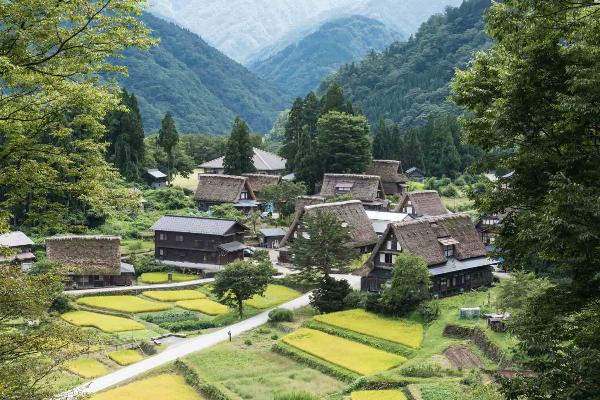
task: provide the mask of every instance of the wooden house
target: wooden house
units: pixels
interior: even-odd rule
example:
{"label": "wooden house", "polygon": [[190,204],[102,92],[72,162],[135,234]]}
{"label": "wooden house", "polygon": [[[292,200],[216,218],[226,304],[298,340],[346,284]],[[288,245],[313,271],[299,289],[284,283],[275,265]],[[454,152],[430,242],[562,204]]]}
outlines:
{"label": "wooden house", "polygon": [[0,235],[0,247],[5,247],[9,249],[8,254],[4,255],[0,252],[0,263],[17,263],[25,265],[32,263],[36,258],[32,251],[32,247],[35,243],[26,235],[20,231],[14,231]]}
{"label": "wooden house", "polygon": [[203,211],[207,211],[213,206],[223,204],[231,204],[238,209],[246,212],[260,208],[260,204],[257,200],[253,190],[250,185],[247,177],[212,174],[198,174],[198,185],[195,195],[195,199],[199,210]]}
{"label": "wooden house", "polygon": [[148,169],[144,175],[145,180],[148,185],[153,188],[162,188],[167,186],[167,180],[168,178],[166,174],[157,169]]}
{"label": "wooden house", "polygon": [[279,246],[286,234],[286,230],[279,228],[264,228],[260,229],[258,237],[259,237],[259,242],[260,247],[270,248],[274,249],[279,248]]}
{"label": "wooden house", "polygon": [[405,171],[407,176],[410,180],[423,183],[425,180],[425,175],[423,171],[417,167],[412,167]]}
{"label": "wooden house", "polygon": [[283,178],[279,175],[272,175],[252,173],[244,173],[242,176],[246,177],[251,188],[255,195],[258,199],[262,199],[261,194],[262,191],[265,187],[279,184]]}
{"label": "wooden house", "polygon": [[366,175],[372,175],[379,176],[385,193],[386,195],[403,194],[406,190],[408,181],[409,181],[408,177],[403,173],[401,163],[400,161],[392,160],[373,160],[369,167],[367,168]]}
{"label": "wooden house", "polygon": [[477,220],[476,225],[475,225],[480,239],[488,251],[492,251],[494,249],[494,245],[495,239],[497,235],[501,224],[506,215],[499,213],[493,213],[491,214],[485,215]]}
{"label": "wooden house", "polygon": [[[286,160],[275,154],[257,148],[253,148],[253,164],[257,174],[282,175],[285,173]],[[211,174],[224,174],[224,156],[213,160],[211,160],[200,165],[200,167],[204,173]]]}
{"label": "wooden house", "polygon": [[247,228],[234,220],[184,216],[164,215],[150,229],[154,231],[155,251],[155,258],[163,263],[181,268],[208,271],[219,271],[218,267],[234,261],[243,259],[243,252],[246,247],[243,243]]}
{"label": "wooden house", "polygon": [[130,286],[136,274],[132,265],[121,262],[120,237],[99,235],[95,236],[89,235],[68,235],[50,237],[45,240],[47,260],[65,265],[69,268],[67,288],[72,289],[78,289],[113,286]]}
{"label": "wooden house", "polygon": [[377,244],[365,266],[355,274],[362,276],[361,285],[363,291],[379,292],[383,284],[391,278],[393,266],[397,256],[403,252],[408,252],[423,258],[428,265],[432,280],[432,295],[445,296],[460,293],[468,290],[490,285],[492,281],[492,267],[497,261],[487,258],[485,248],[479,239],[473,223],[467,214],[450,214],[447,215],[410,220],[391,224]]}
{"label": "wooden house", "polygon": [[394,210],[396,212],[407,214],[414,218],[449,214],[449,212],[444,205],[437,191],[433,190],[427,190],[429,191],[409,192],[404,193]]}
{"label": "wooden house", "polygon": [[370,210],[387,210],[389,202],[385,199],[385,192],[379,176],[371,175],[345,174],[333,174],[329,173],[324,175],[320,196],[328,200],[332,199],[339,196],[349,195],[353,199],[361,201],[365,209]]}

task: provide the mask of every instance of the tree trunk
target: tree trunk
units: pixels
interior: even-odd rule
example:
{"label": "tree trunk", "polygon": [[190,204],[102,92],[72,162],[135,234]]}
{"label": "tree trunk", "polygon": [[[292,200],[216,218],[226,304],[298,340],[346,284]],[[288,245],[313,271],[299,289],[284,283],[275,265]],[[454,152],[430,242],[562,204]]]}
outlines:
{"label": "tree trunk", "polygon": [[237,297],[238,305],[238,310],[240,319],[244,318],[243,317],[243,300],[239,297]]}

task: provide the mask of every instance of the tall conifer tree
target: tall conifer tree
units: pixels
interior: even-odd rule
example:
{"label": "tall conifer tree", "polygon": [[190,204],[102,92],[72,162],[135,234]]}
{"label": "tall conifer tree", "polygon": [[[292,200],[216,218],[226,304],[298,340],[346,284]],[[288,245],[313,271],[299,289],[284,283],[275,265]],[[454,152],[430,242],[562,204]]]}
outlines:
{"label": "tall conifer tree", "polygon": [[236,117],[230,136],[228,140],[224,160],[224,169],[226,174],[233,175],[239,175],[256,171],[253,161],[254,152],[250,136],[250,132],[248,126],[240,117]]}
{"label": "tall conifer tree", "polygon": [[174,151],[179,139],[179,135],[176,128],[175,122],[172,116],[171,112],[167,112],[161,123],[161,127],[159,131],[157,144],[164,150],[167,155],[167,173],[169,182],[171,181],[174,162]]}

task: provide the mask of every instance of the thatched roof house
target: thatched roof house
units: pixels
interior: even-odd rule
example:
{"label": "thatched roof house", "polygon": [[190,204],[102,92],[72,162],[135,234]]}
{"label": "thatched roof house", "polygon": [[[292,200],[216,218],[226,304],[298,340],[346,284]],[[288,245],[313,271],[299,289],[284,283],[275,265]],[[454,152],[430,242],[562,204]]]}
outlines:
{"label": "thatched roof house", "polygon": [[329,173],[324,175],[323,183],[321,189],[320,196],[326,199],[331,199],[337,196],[350,195],[354,198],[361,201],[366,209],[379,210],[387,208],[388,203],[385,197],[385,192],[379,176],[371,175],[345,174],[333,174]]}
{"label": "thatched roof house", "polygon": [[[282,175],[285,171],[286,160],[276,154],[265,151],[257,148],[253,148],[253,164],[256,172],[265,174]],[[211,174],[224,174],[224,156],[213,160],[208,161],[200,165],[204,172]]]}
{"label": "thatched roof house", "polygon": [[212,174],[198,174],[198,185],[195,195],[195,199],[200,210],[206,211],[212,206],[226,203],[230,203],[241,207],[242,209],[245,204],[249,207],[257,207],[256,197],[250,185],[247,177]]}
{"label": "thatched roof house", "polygon": [[110,236],[98,235],[94,236],[88,235],[66,235],[46,238],[46,252],[48,261],[58,262],[70,268],[79,274],[110,275],[119,275],[121,266],[120,238],[116,236]]}
{"label": "thatched roof house", "polygon": [[434,280],[434,291],[440,294],[449,294],[491,283],[491,271],[490,266],[498,262],[486,257],[486,250],[478,236],[473,223],[467,214],[449,214],[446,215],[409,220],[391,224],[377,244],[367,264],[356,273],[364,278],[363,287],[367,290],[379,289],[384,282],[391,278],[391,273],[396,256],[403,252],[408,252],[424,259]]}
{"label": "thatched roof house", "polygon": [[426,190],[428,191],[410,192],[405,193],[400,200],[394,211],[408,214],[415,217],[430,216],[449,214],[449,212],[444,205],[437,191],[433,190]]}
{"label": "thatched roof house", "polygon": [[247,178],[250,186],[257,197],[261,191],[267,186],[277,185],[281,182],[282,176],[278,175],[256,174],[254,173],[244,173],[243,176]]}
{"label": "thatched roof house", "polygon": [[401,162],[396,160],[373,160],[367,169],[366,175],[372,175],[379,176],[386,194],[400,194],[404,192],[406,184],[409,180],[402,170]]}
{"label": "thatched roof house", "polygon": [[296,237],[302,233],[302,219],[307,215],[314,215],[320,212],[327,213],[335,216],[338,221],[342,224],[346,224],[349,230],[351,242],[347,244],[349,247],[359,249],[363,252],[369,251],[377,243],[378,238],[368,217],[360,201],[355,200],[349,201],[318,204],[305,206],[296,216],[290,228],[281,243],[281,246],[285,246]]}

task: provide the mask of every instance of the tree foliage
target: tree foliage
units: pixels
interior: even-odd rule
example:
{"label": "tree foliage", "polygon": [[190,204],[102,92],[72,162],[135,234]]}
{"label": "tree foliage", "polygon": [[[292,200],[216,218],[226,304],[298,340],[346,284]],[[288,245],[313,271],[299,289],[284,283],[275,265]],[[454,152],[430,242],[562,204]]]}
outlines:
{"label": "tree foliage", "polygon": [[213,286],[213,293],[219,297],[220,301],[232,307],[237,307],[240,319],[243,318],[243,301],[248,300],[256,295],[262,295],[271,281],[275,271],[272,266],[270,260],[263,259],[257,262],[244,260],[238,260],[226,265],[222,271],[217,275]]}
{"label": "tree foliage", "polygon": [[319,283],[319,286],[312,293],[310,297],[310,304],[314,307],[321,313],[329,313],[339,311],[345,308],[345,298],[352,292],[352,290],[347,280],[337,280],[329,276],[325,276]]}
{"label": "tree foliage", "polygon": [[171,180],[175,175],[180,175],[184,177],[188,177],[193,172],[196,165],[194,161],[186,151],[187,149],[186,144],[179,141],[177,143],[172,149],[172,156],[170,157],[158,143],[158,135],[152,135],[145,138],[145,168],[157,168],[162,171],[166,171],[170,170],[171,174]]}
{"label": "tree foliage", "polygon": [[389,282],[388,286],[384,287],[381,297],[381,303],[385,311],[391,314],[403,316],[416,309],[421,302],[429,298],[430,276],[426,262],[420,257],[407,253],[401,253],[397,257],[393,267],[392,278]]}
{"label": "tree foliage", "polygon": [[509,398],[524,396],[531,399],[585,399],[597,396],[600,367],[597,361],[600,348],[598,341],[590,338],[598,331],[597,318],[584,319],[596,310],[600,293],[600,187],[599,115],[598,111],[600,76],[596,71],[600,61],[597,45],[600,35],[600,5],[591,1],[508,0],[494,4],[487,15],[487,30],[496,43],[488,52],[478,54],[469,69],[457,73],[453,86],[455,101],[470,110],[464,120],[464,130],[469,141],[483,149],[490,156],[481,169],[515,171],[510,177],[500,179],[494,191],[482,192],[475,203],[484,213],[507,212],[496,244],[508,268],[525,268],[561,278],[557,285],[534,299],[526,301],[526,313],[516,320],[513,328],[520,340],[520,345],[529,357],[527,364],[537,374],[517,381],[507,382],[503,387]]}
{"label": "tree foliage", "polygon": [[167,170],[168,181],[171,182],[175,168],[175,156],[174,151],[179,141],[179,137],[173,117],[170,111],[168,111],[161,122],[161,127],[158,133],[157,143],[165,153],[167,157]]}
{"label": "tree foliage", "polygon": [[0,7],[0,77],[2,84],[0,94],[0,219],[12,218],[12,223],[36,226],[44,225],[44,230],[52,230],[87,224],[87,216],[105,214],[131,201],[126,192],[120,191],[116,173],[105,161],[104,127],[102,123],[107,112],[118,105],[118,94],[110,83],[100,83],[98,77],[102,73],[122,72],[124,70],[110,64],[110,59],[125,48],[138,46],[147,47],[150,43],[146,36],[147,32],[142,23],[137,20],[144,2],[137,0],[101,1],[78,0],[58,3],[46,0],[34,0],[26,2],[1,2]]}
{"label": "tree foliage", "polygon": [[295,204],[295,200],[298,196],[305,195],[307,190],[306,186],[301,182],[292,182],[284,180],[277,184],[264,187],[261,192],[261,196],[265,201],[273,203],[276,211],[280,213],[283,216],[289,216],[294,212]]}
{"label": "tree foliage", "polygon": [[250,132],[248,126],[241,118],[237,117],[233,125],[227,144],[223,164],[225,173],[231,175],[240,175],[244,173],[256,172],[253,161],[254,152],[250,136]]}

